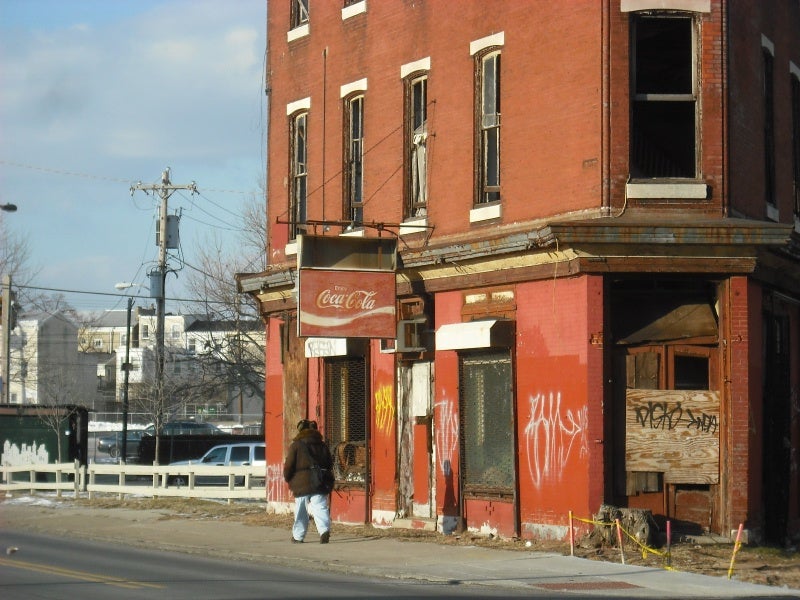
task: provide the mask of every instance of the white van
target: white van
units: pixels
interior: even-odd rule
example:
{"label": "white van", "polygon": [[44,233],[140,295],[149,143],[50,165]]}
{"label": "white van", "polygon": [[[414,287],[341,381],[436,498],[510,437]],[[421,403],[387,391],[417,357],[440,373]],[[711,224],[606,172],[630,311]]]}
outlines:
{"label": "white van", "polygon": [[[198,459],[177,461],[169,465],[198,465],[226,467],[231,466],[266,466],[265,451],[265,442],[247,442],[245,443],[233,443],[214,446]],[[227,483],[227,476],[197,476],[194,481],[199,484]],[[187,485],[189,476],[182,475],[169,475],[168,485]]]}

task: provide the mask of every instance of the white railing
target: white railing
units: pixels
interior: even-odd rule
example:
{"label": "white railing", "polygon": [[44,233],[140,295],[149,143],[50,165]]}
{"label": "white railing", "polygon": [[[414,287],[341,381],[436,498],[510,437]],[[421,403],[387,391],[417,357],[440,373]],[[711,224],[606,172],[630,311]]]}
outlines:
{"label": "white railing", "polygon": [[[32,494],[38,491],[56,491],[58,496],[65,492],[70,492],[76,496],[87,491],[90,498],[103,493],[117,494],[120,499],[128,495],[155,497],[191,497],[233,500],[238,499],[266,499],[265,466],[233,466],[227,467],[203,465],[147,465],[92,464],[85,466],[68,463],[13,466],[2,465],[2,480],[0,484],[0,492],[26,491]],[[198,478],[205,478],[213,475],[215,484],[197,484]]]}

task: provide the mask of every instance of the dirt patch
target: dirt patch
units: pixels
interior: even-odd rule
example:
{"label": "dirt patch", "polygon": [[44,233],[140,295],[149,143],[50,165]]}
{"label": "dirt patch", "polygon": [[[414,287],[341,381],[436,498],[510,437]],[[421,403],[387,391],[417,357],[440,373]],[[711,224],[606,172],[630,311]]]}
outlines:
{"label": "dirt patch", "polygon": [[[105,508],[150,509],[165,511],[163,519],[198,519],[239,521],[249,525],[290,529],[293,520],[291,515],[269,513],[263,503],[238,502],[232,505],[193,499],[136,499],[97,498],[69,500],[77,505]],[[734,551],[734,543],[703,543],[687,540],[674,543],[668,555],[665,548],[644,549],[632,546],[624,548],[625,563],[631,565],[665,568],[718,577],[727,577]],[[507,550],[533,552],[547,552],[565,555],[570,553],[569,544],[561,541],[530,540],[530,547],[526,540],[508,539],[465,533],[458,535],[444,535],[429,531],[392,528],[378,528],[367,525],[346,525],[334,524],[334,534],[337,528],[346,529],[348,534],[366,537],[389,537],[400,540],[432,542],[449,545],[472,545]],[[742,545],[736,553],[733,568],[733,578],[740,581],[772,586],[800,589],[800,553],[795,549],[782,549],[773,547]],[[575,548],[575,555],[582,558],[621,563],[622,556],[618,547],[603,546],[596,548]]]}

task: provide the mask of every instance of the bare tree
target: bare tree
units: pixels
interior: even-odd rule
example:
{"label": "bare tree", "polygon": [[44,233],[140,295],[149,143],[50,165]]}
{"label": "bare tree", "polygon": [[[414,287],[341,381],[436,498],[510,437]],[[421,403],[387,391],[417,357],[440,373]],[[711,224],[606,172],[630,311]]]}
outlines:
{"label": "bare tree", "polygon": [[238,395],[240,414],[244,396],[259,397],[263,404],[264,376],[264,328],[256,305],[250,296],[238,293],[234,273],[265,269],[266,225],[263,197],[253,196],[242,211],[239,243],[234,247],[226,247],[218,235],[211,234],[195,249],[195,265],[188,265],[187,290],[196,301],[186,304],[186,312],[198,315],[206,321],[205,338],[195,357],[196,363],[200,371],[195,379],[201,386],[196,392],[200,397],[211,398],[216,394],[231,390]]}
{"label": "bare tree", "polygon": [[62,449],[62,436],[66,434],[65,426],[78,408],[74,401],[81,394],[81,388],[73,370],[66,367],[53,367],[47,369],[47,373],[40,375],[38,383],[38,396],[39,402],[36,406],[36,413],[39,420],[55,433],[57,444],[57,463],[63,462]]}

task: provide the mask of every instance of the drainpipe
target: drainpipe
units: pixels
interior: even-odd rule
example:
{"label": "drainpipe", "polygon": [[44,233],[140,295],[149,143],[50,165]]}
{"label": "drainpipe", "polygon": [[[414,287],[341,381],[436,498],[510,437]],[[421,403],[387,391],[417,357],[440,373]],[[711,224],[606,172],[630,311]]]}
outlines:
{"label": "drainpipe", "polygon": [[610,0],[605,0],[601,4],[601,133],[601,217],[607,217],[611,215],[610,182],[610,120],[611,116],[610,101],[610,50],[611,46],[610,37]]}

